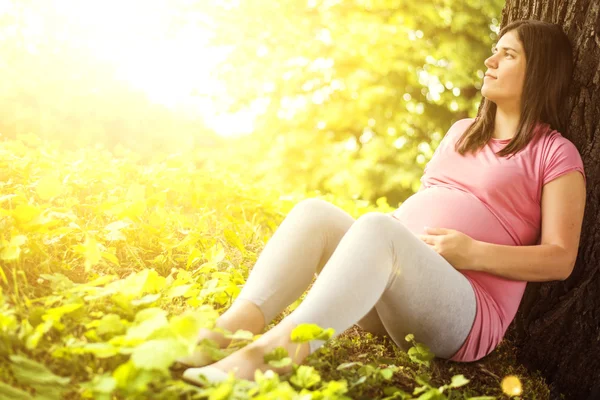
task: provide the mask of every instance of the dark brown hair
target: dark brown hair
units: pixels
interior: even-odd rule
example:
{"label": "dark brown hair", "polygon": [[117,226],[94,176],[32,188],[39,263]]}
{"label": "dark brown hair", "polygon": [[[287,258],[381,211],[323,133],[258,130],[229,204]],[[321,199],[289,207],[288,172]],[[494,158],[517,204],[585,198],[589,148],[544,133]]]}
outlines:
{"label": "dark brown hair", "polygon": [[[561,106],[568,92],[573,69],[572,50],[568,37],[558,25],[536,20],[518,20],[507,25],[500,31],[498,39],[508,32],[514,30],[523,46],[526,62],[524,86],[522,91],[520,120],[516,133],[508,144],[496,154],[500,156],[514,155],[525,147],[535,136],[538,123],[547,123],[553,129],[563,132],[565,126],[560,117]],[[492,137],[494,128],[496,104],[484,97],[475,121],[463,134],[456,144],[455,149],[462,155],[468,152],[475,152],[485,146]]]}

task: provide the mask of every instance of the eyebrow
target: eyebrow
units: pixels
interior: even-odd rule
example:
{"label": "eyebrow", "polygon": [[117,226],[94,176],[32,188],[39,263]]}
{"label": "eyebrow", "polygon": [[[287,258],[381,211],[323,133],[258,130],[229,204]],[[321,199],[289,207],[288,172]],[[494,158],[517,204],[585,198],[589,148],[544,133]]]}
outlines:
{"label": "eyebrow", "polygon": [[[519,51],[515,50],[516,49],[509,47],[504,47],[506,46],[500,48],[503,48],[501,49],[507,50],[511,50],[515,52],[515,53],[519,53]],[[495,45],[492,49],[493,50],[498,48]]]}

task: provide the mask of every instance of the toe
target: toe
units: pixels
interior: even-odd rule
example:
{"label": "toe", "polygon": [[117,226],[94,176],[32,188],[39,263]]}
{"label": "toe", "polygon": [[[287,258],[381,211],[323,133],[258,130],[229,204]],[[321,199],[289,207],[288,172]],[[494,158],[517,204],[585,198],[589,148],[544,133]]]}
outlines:
{"label": "toe", "polygon": [[217,368],[210,366],[199,368],[188,368],[183,374],[183,379],[188,382],[193,384],[202,386],[206,384],[210,384],[219,383],[224,381],[228,379],[229,375],[228,373]]}
{"label": "toe", "polygon": [[203,351],[196,351],[189,356],[181,357],[175,361],[179,363],[189,367],[202,367],[214,363],[215,361],[209,354]]}

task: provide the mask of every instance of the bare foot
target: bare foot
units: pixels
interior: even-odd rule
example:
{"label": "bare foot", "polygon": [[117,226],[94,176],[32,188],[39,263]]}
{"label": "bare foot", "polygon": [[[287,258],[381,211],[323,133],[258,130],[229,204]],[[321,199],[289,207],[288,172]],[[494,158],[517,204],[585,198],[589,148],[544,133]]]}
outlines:
{"label": "bare foot", "polygon": [[295,324],[284,319],[281,323],[266,333],[254,342],[213,364],[212,367],[217,368],[225,372],[233,371],[236,378],[254,380],[254,374],[257,369],[264,372],[270,369],[279,374],[284,374],[292,371],[292,364],[282,367],[276,368],[264,362],[264,356],[279,347],[283,347],[287,352],[293,363],[300,364],[309,354],[310,349],[308,343],[299,344],[291,342],[290,337],[291,331],[295,328]]}
{"label": "bare foot", "polygon": [[[214,352],[201,348],[196,348],[196,350],[190,355],[179,358],[177,362],[188,367],[200,367],[214,363],[219,357],[215,357]],[[224,334],[217,331],[214,331],[206,328],[202,328],[197,337],[197,344],[199,344],[206,339],[216,342],[218,349],[223,349],[228,347],[232,340],[225,338]]]}
{"label": "bare foot", "polygon": [[[229,347],[233,340],[225,337],[223,330],[234,333],[239,330],[246,330],[251,332],[255,335],[261,332],[265,326],[264,316],[258,307],[252,303],[245,300],[241,299],[233,304],[226,312],[217,319],[214,330],[202,328],[198,334],[196,341],[199,345],[205,339],[213,340],[217,345],[219,349],[224,349]],[[216,360],[210,353],[201,349],[197,349],[191,355],[183,357],[176,361],[182,364],[192,367],[198,367],[213,364]]]}

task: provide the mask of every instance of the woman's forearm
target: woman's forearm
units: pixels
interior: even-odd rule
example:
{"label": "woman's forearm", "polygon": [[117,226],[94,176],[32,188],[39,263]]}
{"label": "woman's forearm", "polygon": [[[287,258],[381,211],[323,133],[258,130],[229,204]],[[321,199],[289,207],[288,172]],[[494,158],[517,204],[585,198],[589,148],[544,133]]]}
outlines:
{"label": "woman's forearm", "polygon": [[529,246],[515,246],[499,245],[475,240],[472,250],[471,259],[472,270],[485,272],[513,280],[540,282],[566,279],[572,270],[575,260],[571,260],[567,252],[559,246],[549,244]]}

